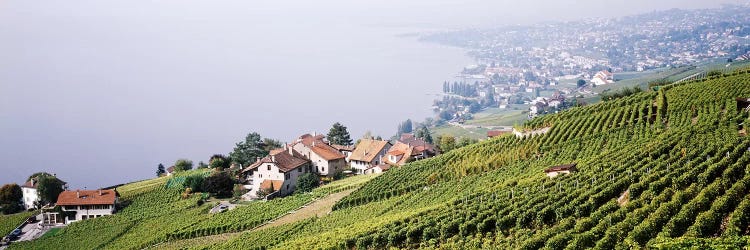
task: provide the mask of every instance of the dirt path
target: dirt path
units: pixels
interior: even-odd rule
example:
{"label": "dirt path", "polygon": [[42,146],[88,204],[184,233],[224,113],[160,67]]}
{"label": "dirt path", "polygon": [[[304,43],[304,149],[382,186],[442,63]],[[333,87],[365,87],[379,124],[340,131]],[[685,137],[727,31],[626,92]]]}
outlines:
{"label": "dirt path", "polygon": [[152,248],[157,249],[174,249],[190,247],[200,245],[209,245],[222,243],[241,234],[254,231],[266,229],[279,226],[297,222],[306,219],[314,217],[321,217],[325,216],[332,211],[332,208],[335,203],[352,193],[356,189],[352,189],[332,194],[331,194],[297,210],[291,212],[275,220],[267,222],[267,223],[259,227],[250,230],[239,232],[221,234],[163,243]]}

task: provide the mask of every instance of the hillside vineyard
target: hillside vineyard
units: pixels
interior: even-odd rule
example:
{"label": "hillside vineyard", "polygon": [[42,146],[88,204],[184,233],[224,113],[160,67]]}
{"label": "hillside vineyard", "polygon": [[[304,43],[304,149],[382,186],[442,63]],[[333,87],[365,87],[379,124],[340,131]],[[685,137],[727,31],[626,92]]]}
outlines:
{"label": "hillside vineyard", "polygon": [[[750,98],[750,75],[747,69],[705,80],[679,83],[615,100],[537,118],[524,125],[527,130],[550,128],[548,133],[527,138],[508,135],[458,149],[437,157],[395,168],[375,178],[353,177],[318,188],[312,192],[250,205],[212,216],[206,214],[211,205],[195,205],[199,197],[180,198],[181,185],[174,185],[188,175],[205,173],[195,170],[176,177],[167,177],[126,185],[117,189],[129,204],[120,214],[80,222],[38,240],[11,245],[11,249],[140,249],[148,247],[206,249],[375,249],[391,248],[498,249],[670,248],[696,246],[742,246],[746,244],[750,220],[750,139],[742,135],[750,123],[748,111],[737,108],[737,97]],[[339,201],[329,215],[259,230],[253,228],[327,194],[357,188],[353,193]],[[577,171],[551,178],[543,172],[550,167],[576,163]],[[209,236],[237,232],[218,239]]]}

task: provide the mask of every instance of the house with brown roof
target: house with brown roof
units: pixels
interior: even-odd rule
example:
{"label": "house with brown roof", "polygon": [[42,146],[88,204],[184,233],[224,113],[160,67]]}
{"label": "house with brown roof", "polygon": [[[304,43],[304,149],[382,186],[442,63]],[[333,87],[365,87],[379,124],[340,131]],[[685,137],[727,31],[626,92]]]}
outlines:
{"label": "house with brown roof", "polygon": [[401,135],[401,137],[396,141],[402,143],[414,148],[412,156],[413,156],[415,160],[419,160],[427,158],[433,157],[439,154],[439,152],[435,146],[427,142],[422,139],[414,137],[414,134],[409,133],[405,133]]}
{"label": "house with brown roof", "polygon": [[553,178],[561,174],[569,174],[573,172],[577,171],[577,163],[571,163],[573,164],[568,164],[556,166],[549,168],[544,170],[544,172],[548,177]]}
{"label": "house with brown roof", "polygon": [[367,169],[379,165],[384,162],[383,158],[386,154],[392,145],[390,142],[381,140],[361,139],[350,157],[350,164],[353,171],[357,174],[364,174]]}
{"label": "house with brown roof", "polygon": [[113,189],[101,189],[99,190],[75,190],[77,191],[66,190],[59,194],[56,206],[59,206],[65,214],[64,217],[65,224],[69,224],[73,222],[105,216],[114,214],[116,211],[116,205],[119,199],[119,193]]}
{"label": "house with brown roof", "polygon": [[295,150],[307,158],[311,163],[314,172],[321,176],[332,177],[346,168],[346,156],[323,140],[325,136],[319,135],[314,135],[306,134],[299,137],[291,146]]}
{"label": "house with brown roof", "polygon": [[23,197],[23,202],[25,209],[35,208],[35,203],[40,200],[39,199],[38,192],[37,193],[38,178],[36,178],[38,177],[32,178],[21,186]]}
{"label": "house with brown roof", "polygon": [[281,196],[287,195],[294,192],[299,176],[306,173],[313,173],[310,162],[306,157],[291,147],[287,146],[283,148],[275,149],[270,152],[268,156],[259,159],[255,162],[241,171],[240,176],[241,180],[245,183],[245,188],[250,190],[249,195],[252,198],[261,198],[257,196],[258,191],[266,191],[277,192]]}
{"label": "house with brown roof", "polygon": [[345,159],[348,164],[350,161],[350,157],[355,148],[354,146],[348,146],[332,144],[331,146],[336,149],[341,153],[345,155]]}
{"label": "house with brown roof", "polygon": [[415,138],[412,134],[403,134],[399,140],[386,152],[385,163],[397,166],[402,166],[409,162],[429,158],[435,156],[437,152],[434,146],[420,139]]}

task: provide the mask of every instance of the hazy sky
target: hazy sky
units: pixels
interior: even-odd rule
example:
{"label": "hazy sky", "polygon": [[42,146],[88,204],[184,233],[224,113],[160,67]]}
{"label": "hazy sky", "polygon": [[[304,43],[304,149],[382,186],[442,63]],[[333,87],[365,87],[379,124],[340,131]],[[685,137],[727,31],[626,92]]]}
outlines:
{"label": "hazy sky", "polygon": [[158,162],[169,166],[178,158],[206,161],[211,154],[227,152],[251,130],[284,141],[311,131],[326,132],[333,122],[342,121],[356,138],[368,130],[387,137],[395,133],[397,123],[408,118],[419,120],[430,115],[429,107],[443,80],[447,80],[471,60],[459,49],[419,43],[412,38],[396,38],[395,34],[432,29],[460,28],[474,26],[489,27],[545,21],[628,15],[670,8],[703,8],[745,1],[644,1],[566,1],[390,0],[368,1],[335,0],[311,1],[199,1],[195,0],[147,1],[138,0],[122,1],[81,0],[45,1],[5,0],[0,3],[0,160],[0,183],[21,182],[34,171],[55,172],[73,188],[94,188],[152,177]]}

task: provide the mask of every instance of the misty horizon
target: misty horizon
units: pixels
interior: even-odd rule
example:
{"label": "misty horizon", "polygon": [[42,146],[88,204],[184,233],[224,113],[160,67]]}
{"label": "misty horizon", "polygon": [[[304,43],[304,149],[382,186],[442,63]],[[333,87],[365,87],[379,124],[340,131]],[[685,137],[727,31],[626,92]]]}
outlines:
{"label": "misty horizon", "polygon": [[103,187],[153,177],[159,162],[167,167],[180,158],[207,162],[212,153],[226,154],[251,131],[286,143],[305,133],[326,133],[334,121],[346,125],[355,140],[367,131],[385,138],[395,134],[398,123],[408,119],[420,121],[433,115],[430,107],[444,80],[448,80],[465,66],[474,62],[463,49],[422,42],[399,34],[471,27],[489,28],[511,25],[625,16],[675,8],[688,9],[713,8],[725,4],[746,4],[742,1],[619,1],[602,6],[600,2],[580,1],[573,3],[541,1],[483,3],[479,1],[422,1],[403,3],[395,0],[362,5],[345,1],[305,2],[141,2],[51,1],[47,4],[9,0],[0,10],[0,136],[0,157],[6,160],[0,178],[1,183],[22,183],[31,173],[43,171],[55,173],[73,189]]}

